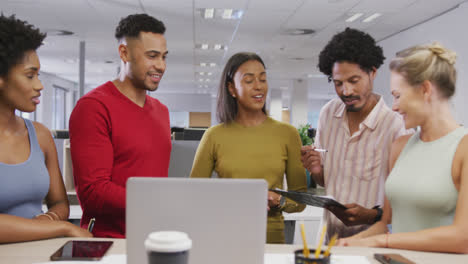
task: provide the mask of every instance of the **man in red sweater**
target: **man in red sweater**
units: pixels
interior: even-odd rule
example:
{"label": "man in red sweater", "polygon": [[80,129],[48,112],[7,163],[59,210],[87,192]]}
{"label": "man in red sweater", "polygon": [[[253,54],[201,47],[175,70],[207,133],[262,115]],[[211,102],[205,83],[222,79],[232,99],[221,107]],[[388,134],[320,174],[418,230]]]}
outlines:
{"label": "man in red sweater", "polygon": [[83,212],[80,225],[85,228],[91,218],[96,218],[93,234],[97,237],[106,237],[125,238],[125,230],[126,180],[133,176],[156,177],[167,177],[171,148],[169,113],[167,107],[155,99],[147,95],[147,91],[153,91],[157,89],[166,67],[167,48],[164,35],[165,27],[162,22],[146,14],[134,14],[122,19],[116,29],[115,36],[119,43],[118,49],[121,60],[121,70],[118,79],[106,83],[94,89],[80,99],[71,114],[69,127],[74,178],[77,193]]}

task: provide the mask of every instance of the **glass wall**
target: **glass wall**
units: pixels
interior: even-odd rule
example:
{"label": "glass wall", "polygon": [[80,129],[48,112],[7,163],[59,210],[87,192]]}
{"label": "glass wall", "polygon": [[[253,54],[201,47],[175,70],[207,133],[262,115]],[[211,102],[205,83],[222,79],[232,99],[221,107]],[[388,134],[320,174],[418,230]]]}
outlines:
{"label": "glass wall", "polygon": [[54,90],[53,111],[53,129],[67,129],[68,127],[68,122],[66,112],[66,106],[67,106],[66,102],[66,98],[68,91],[65,89],[61,87],[57,86],[54,85]]}

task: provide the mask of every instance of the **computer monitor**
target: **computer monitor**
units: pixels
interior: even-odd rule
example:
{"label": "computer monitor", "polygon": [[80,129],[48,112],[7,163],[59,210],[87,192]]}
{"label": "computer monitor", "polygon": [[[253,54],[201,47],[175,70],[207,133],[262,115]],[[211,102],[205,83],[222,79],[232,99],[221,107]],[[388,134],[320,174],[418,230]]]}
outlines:
{"label": "computer monitor", "polygon": [[202,137],[206,130],[207,129],[199,128],[187,128],[185,129],[184,130],[184,140],[196,140],[200,141]]}
{"label": "computer monitor", "polygon": [[188,178],[190,175],[195,155],[200,141],[193,141],[177,140],[173,140],[172,143],[171,155],[170,159],[168,175],[170,177],[184,177]]}
{"label": "computer monitor", "polygon": [[149,233],[154,231],[173,230],[186,232],[192,240],[193,245],[190,251],[189,264],[208,264],[212,263],[235,264],[254,264],[263,263],[264,249],[266,238],[267,194],[267,182],[261,179],[203,179],[181,178],[146,178],[138,177],[129,179],[127,183],[126,226],[127,250],[127,263],[146,263],[147,259],[144,242]]}

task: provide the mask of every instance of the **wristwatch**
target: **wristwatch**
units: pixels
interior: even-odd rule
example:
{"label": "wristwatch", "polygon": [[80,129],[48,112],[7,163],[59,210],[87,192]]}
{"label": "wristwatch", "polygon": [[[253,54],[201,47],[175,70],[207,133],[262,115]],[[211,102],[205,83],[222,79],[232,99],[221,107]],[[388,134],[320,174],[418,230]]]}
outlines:
{"label": "wristwatch", "polygon": [[383,210],[377,205],[378,206],[373,206],[375,207],[371,208],[377,210],[377,214],[375,218],[374,219],[374,223],[375,223],[381,220],[383,214]]}

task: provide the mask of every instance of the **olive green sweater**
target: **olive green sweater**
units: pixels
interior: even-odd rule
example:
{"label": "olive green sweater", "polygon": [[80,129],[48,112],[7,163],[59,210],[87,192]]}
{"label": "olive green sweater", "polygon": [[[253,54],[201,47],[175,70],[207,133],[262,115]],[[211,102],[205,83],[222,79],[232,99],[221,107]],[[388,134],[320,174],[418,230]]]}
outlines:
{"label": "olive green sweater", "polygon": [[[266,180],[269,188],[283,188],[283,180],[285,175],[289,190],[306,191],[306,175],[300,159],[301,142],[297,129],[288,124],[268,118],[261,124],[254,127],[245,127],[236,122],[228,124],[219,124],[208,129],[202,138],[195,157],[190,177],[210,177],[214,169],[220,178],[262,178]],[[285,206],[280,209],[273,208],[268,212],[267,243],[284,243],[284,224],[281,211],[292,212],[301,212],[306,205],[298,204],[291,200],[287,200]]]}

